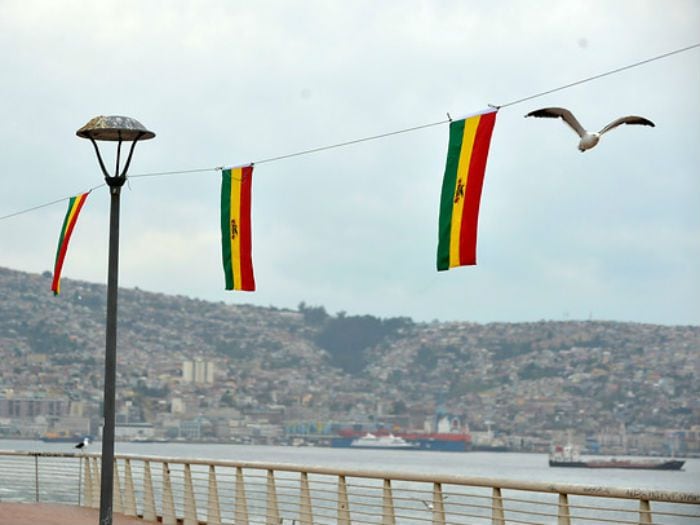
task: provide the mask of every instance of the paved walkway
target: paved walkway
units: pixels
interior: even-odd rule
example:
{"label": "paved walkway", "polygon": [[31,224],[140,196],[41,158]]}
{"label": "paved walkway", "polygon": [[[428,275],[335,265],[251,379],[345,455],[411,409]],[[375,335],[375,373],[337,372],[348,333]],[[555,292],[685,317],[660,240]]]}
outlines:
{"label": "paved walkway", "polygon": [[[0,503],[0,525],[97,525],[99,521],[99,510],[90,508],[67,505],[36,503]],[[134,517],[130,517],[114,513],[113,518],[113,525],[141,525],[158,522],[145,521]]]}

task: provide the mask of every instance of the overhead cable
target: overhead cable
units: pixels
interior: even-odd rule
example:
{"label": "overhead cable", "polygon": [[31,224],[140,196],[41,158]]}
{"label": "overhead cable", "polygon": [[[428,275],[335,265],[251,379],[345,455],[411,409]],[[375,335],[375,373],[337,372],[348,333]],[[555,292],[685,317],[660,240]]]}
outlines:
{"label": "overhead cable", "polygon": [[[589,82],[678,54],[700,47],[700,42],[692,45],[681,48],[630,64],[551,89],[499,105],[489,105],[497,109],[501,109]],[[342,147],[375,140],[445,124],[452,121],[448,113],[448,119],[365,137],[350,140],[338,143],[262,159],[254,162],[246,163],[246,165],[268,163]],[[199,173],[211,171],[222,171],[222,166],[213,167],[145,173],[132,175],[128,178],[137,178]],[[0,221],[56,204],[70,198],[66,197],[42,204],[0,217]]]}

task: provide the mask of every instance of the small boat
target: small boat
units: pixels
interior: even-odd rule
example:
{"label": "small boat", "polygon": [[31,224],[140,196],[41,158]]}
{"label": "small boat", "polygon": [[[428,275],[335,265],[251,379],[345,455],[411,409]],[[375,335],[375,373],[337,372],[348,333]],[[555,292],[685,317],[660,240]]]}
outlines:
{"label": "small boat", "polygon": [[131,443],[167,443],[170,441],[165,438],[152,437],[140,436],[135,436],[127,440]]}
{"label": "small boat", "polygon": [[350,447],[354,448],[375,449],[416,449],[418,446],[392,434],[380,436],[368,433],[365,436],[355,439],[350,443]]}
{"label": "small boat", "polygon": [[94,441],[93,436],[89,435],[72,434],[64,432],[48,432],[40,437],[39,439],[44,442],[49,443],[73,443],[82,441],[84,437],[88,437],[90,441]]}
{"label": "small boat", "polygon": [[620,459],[614,458],[592,459],[582,458],[576,448],[571,445],[564,446],[556,446],[549,457],[549,467],[599,468],[634,469],[663,470],[681,470],[685,462],[684,460],[667,459]]}

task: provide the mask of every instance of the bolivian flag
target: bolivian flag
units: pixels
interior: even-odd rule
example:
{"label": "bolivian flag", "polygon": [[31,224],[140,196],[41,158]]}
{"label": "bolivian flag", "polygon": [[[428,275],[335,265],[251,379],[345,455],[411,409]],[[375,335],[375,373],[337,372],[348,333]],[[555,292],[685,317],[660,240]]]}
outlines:
{"label": "bolivian flag", "polygon": [[70,198],[67,213],[64,220],[59,239],[54,268],[51,289],[56,296],[60,293],[60,277],[69,242],[80,212],[88,196],[88,192]]}
{"label": "bolivian flag", "polygon": [[437,258],[437,271],[447,270],[457,266],[476,264],[476,244],[478,216],[485,169],[496,113],[494,109],[461,120],[453,121],[450,125],[450,135],[446,165],[442,188],[439,221],[439,238]]}
{"label": "bolivian flag", "polygon": [[222,171],[221,204],[222,251],[226,285],[226,290],[232,290],[255,291],[255,285],[252,262],[251,215],[251,198],[253,165],[249,166],[227,169]]}

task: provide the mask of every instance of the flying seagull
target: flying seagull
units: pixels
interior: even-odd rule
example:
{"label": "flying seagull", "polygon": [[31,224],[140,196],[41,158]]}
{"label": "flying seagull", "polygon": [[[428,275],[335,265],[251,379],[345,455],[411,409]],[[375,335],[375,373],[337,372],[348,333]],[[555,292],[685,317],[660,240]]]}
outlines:
{"label": "flying seagull", "polygon": [[637,116],[629,116],[621,117],[613,121],[598,132],[590,132],[584,129],[578,121],[570,111],[564,108],[554,107],[544,108],[530,112],[524,117],[561,118],[566,123],[578,134],[581,139],[579,143],[578,149],[582,152],[592,148],[599,142],[601,135],[623,124],[634,124],[655,127],[653,122],[643,117]]}
{"label": "flying seagull", "polygon": [[75,445],[75,448],[80,449],[86,448],[88,444],[89,446],[89,439],[88,437],[84,437],[82,441]]}
{"label": "flying seagull", "polygon": [[[434,510],[434,504],[432,501],[422,500],[421,501],[426,508],[426,509],[431,511]],[[443,499],[443,502],[448,499],[448,496],[445,496],[441,499]]]}

